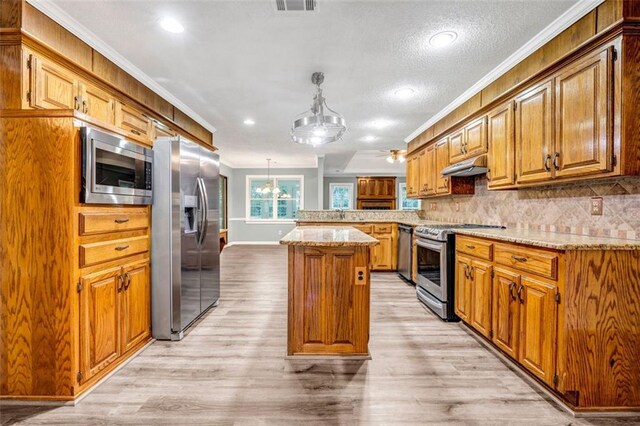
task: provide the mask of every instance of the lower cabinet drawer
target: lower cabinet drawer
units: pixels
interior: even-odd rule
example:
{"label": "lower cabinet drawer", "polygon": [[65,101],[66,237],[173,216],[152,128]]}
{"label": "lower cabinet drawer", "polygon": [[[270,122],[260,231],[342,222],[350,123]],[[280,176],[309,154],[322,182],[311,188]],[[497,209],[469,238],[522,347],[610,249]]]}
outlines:
{"label": "lower cabinet drawer", "polygon": [[132,255],[149,251],[149,239],[147,236],[139,237],[84,244],[80,245],[80,251],[79,255],[80,259],[80,268],[101,263]]}
{"label": "lower cabinet drawer", "polygon": [[374,232],[379,233],[391,233],[393,228],[393,225],[389,224],[373,224]]}
{"label": "lower cabinet drawer", "polygon": [[492,260],[493,248],[493,243],[491,242],[464,236],[456,236],[456,250],[460,252],[474,256],[483,259],[488,260]]}
{"label": "lower cabinet drawer", "polygon": [[364,233],[371,234],[373,231],[373,226],[370,224],[365,225],[361,225],[353,224],[355,225],[350,225]]}
{"label": "lower cabinet drawer", "polygon": [[117,213],[95,212],[84,212],[79,214],[79,235],[85,235],[96,234],[131,230],[144,229],[149,228],[149,215],[145,212]]}
{"label": "lower cabinet drawer", "polygon": [[526,249],[516,246],[496,243],[494,247],[494,257],[495,263],[526,272],[532,273],[548,279],[557,280],[558,276],[558,254],[551,252],[534,249],[528,246]]}

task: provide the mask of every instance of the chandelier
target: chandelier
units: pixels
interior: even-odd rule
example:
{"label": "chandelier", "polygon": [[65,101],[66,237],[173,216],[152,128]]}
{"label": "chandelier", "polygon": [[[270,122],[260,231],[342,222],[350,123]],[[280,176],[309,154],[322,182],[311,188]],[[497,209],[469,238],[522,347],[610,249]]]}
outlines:
{"label": "chandelier", "polygon": [[333,142],[340,140],[347,129],[345,120],[340,114],[330,109],[327,105],[320,86],[324,80],[324,74],[321,72],[312,73],[311,82],[317,86],[311,109],[301,114],[294,120],[291,130],[291,138],[293,142],[315,146]]}
{"label": "chandelier", "polygon": [[272,183],[271,184],[270,173],[270,163],[271,159],[267,159],[268,165],[268,169],[267,182],[261,187],[256,188],[256,192],[259,194],[268,194],[272,193],[276,195],[277,195],[281,192],[279,188],[278,187],[274,187]]}
{"label": "chandelier", "polygon": [[389,155],[386,159],[389,163],[394,163],[397,161],[401,163],[405,162],[405,156],[406,152],[403,150],[390,150],[390,154]]}

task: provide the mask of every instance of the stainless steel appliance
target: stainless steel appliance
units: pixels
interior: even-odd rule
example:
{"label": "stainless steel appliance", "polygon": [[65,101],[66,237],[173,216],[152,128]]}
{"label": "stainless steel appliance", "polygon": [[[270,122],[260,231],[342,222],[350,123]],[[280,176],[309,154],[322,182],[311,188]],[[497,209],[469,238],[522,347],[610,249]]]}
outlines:
{"label": "stainless steel appliance", "polygon": [[438,315],[446,321],[455,321],[459,320],[454,311],[455,255],[455,230],[463,228],[502,228],[498,226],[467,224],[440,224],[417,227],[415,231],[416,241],[417,259],[416,288],[417,298]]}
{"label": "stainless steel appliance", "polygon": [[81,202],[96,204],[138,204],[143,205],[152,203],[153,161],[153,151],[115,135],[86,126],[80,129],[82,144],[82,167]]}
{"label": "stainless steel appliance", "polygon": [[413,226],[404,225],[400,224],[398,227],[399,232],[398,243],[398,251],[397,249],[398,257],[397,262],[399,275],[403,278],[413,284],[412,273],[412,263],[413,241],[412,243],[413,230]]}
{"label": "stainless steel appliance", "polygon": [[185,330],[206,311],[218,303],[220,294],[219,211],[219,157],[211,151],[181,137],[171,138],[159,138],[154,144],[155,161],[154,178],[155,191],[152,218],[152,334],[157,339],[181,340]]}

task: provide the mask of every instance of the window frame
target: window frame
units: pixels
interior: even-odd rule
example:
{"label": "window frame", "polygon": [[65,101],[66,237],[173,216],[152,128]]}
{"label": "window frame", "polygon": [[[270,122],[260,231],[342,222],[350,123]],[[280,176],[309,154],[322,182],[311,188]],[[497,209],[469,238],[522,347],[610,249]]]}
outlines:
{"label": "window frame", "polygon": [[403,207],[403,198],[402,187],[404,186],[405,190],[404,195],[404,199],[407,200],[409,199],[406,196],[406,187],[407,183],[405,182],[399,182],[398,184],[399,206],[399,210],[409,211],[414,210],[420,210],[420,200],[413,200],[412,198],[412,201],[417,201],[418,206],[416,208],[408,209]]}
{"label": "window frame", "polygon": [[300,179],[300,199],[299,210],[304,210],[304,193],[305,189],[304,184],[304,175],[247,175],[245,183],[245,223],[294,223],[298,219],[293,218],[277,219],[277,211],[278,213],[277,205],[278,197],[273,197],[273,217],[264,219],[262,218],[251,218],[251,180],[253,179],[257,180],[260,179],[267,180],[267,178],[271,179],[276,187],[278,180],[291,180]]}
{"label": "window frame", "polygon": [[349,201],[349,207],[343,210],[353,210],[354,202],[354,189],[355,185],[352,183],[339,183],[335,182],[329,184],[329,208],[333,210],[337,210],[333,206],[333,188],[342,186],[349,187],[349,195],[350,193]]}

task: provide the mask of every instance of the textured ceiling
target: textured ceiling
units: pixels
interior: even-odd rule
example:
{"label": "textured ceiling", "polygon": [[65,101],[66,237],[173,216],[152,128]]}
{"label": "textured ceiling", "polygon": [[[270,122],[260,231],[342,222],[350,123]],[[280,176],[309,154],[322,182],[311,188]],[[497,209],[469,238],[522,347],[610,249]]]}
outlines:
{"label": "textured ceiling", "polygon": [[[237,167],[263,167],[267,157],[275,159],[280,167],[308,167],[316,165],[316,156],[327,154],[353,155],[355,151],[404,148],[403,139],[573,5],[576,0],[496,1],[351,1],[319,0],[319,11],[310,13],[277,13],[271,0],[245,1],[80,1],[56,0],[56,4],[216,127],[215,141],[224,162]],[[314,90],[309,77],[314,70],[325,72],[324,93],[331,108],[344,115],[349,129],[343,141],[317,148],[295,145],[287,139],[291,120],[310,106]],[[430,36],[445,29],[459,33],[456,42],[447,48],[434,48],[427,43]],[[169,15],[182,22],[186,30],[181,34],[170,34],[159,28],[158,19]],[[411,86],[416,92],[413,98],[401,101],[394,96],[395,89]],[[381,129],[374,127],[373,121],[385,119],[388,125]],[[250,128],[243,124],[244,118],[253,118],[257,124]],[[362,140],[367,135],[376,136],[372,143]]]}

